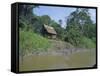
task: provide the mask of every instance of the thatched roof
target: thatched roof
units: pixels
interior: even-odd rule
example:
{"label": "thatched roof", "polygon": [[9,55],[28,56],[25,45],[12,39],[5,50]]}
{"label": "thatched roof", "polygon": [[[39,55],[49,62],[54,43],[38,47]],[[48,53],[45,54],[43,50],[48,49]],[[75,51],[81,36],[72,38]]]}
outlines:
{"label": "thatched roof", "polygon": [[44,27],[48,33],[55,34],[56,35],[57,34],[53,27],[49,26],[45,24],[44,23]]}

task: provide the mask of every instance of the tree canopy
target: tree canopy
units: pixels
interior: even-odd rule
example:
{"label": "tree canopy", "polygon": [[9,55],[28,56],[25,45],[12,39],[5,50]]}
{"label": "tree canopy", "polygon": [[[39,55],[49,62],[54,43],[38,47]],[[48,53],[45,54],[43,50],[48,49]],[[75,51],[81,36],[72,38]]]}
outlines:
{"label": "tree canopy", "polygon": [[77,8],[76,10],[69,15],[67,20],[66,21],[66,26],[67,24],[66,29],[67,32],[65,40],[69,42],[70,42],[75,45],[79,44],[80,45],[79,43],[82,41],[80,40],[82,37],[86,37],[91,39],[95,39],[96,35],[96,27],[95,29],[96,26],[91,19],[90,14],[88,9],[84,8]]}

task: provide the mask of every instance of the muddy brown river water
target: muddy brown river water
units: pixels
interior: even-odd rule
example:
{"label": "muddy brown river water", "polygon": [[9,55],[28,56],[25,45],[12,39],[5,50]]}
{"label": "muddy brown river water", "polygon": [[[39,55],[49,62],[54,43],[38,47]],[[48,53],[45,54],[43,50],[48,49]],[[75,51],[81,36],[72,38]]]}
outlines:
{"label": "muddy brown river water", "polygon": [[34,54],[30,54],[26,56],[24,56],[23,61],[23,63],[20,59],[19,64],[20,64],[19,67],[20,67],[19,70],[22,71],[26,71],[39,70],[54,69],[62,69],[75,68],[90,67],[91,67],[95,64],[96,58],[96,53],[95,49],[84,49],[83,51],[81,50],[80,52],[80,49],[69,51],[71,52],[68,52],[68,48],[67,50],[57,51],[56,51],[41,53],[36,54],[38,55]]}

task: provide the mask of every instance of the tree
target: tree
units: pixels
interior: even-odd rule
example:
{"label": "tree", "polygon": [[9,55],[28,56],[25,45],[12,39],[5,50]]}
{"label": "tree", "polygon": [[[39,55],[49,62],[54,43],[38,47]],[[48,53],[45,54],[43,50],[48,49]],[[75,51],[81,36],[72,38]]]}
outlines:
{"label": "tree", "polygon": [[67,24],[67,27],[65,28],[69,28],[69,25],[77,25],[80,29],[80,31],[83,35],[84,31],[84,28],[83,30],[84,25],[90,24],[89,25],[94,23],[92,21],[89,14],[88,9],[84,8],[77,8],[76,11],[72,12],[68,17],[67,22],[66,20]]}
{"label": "tree", "polygon": [[35,33],[41,34],[41,31],[44,24],[50,25],[51,21],[51,19],[48,15],[44,15],[42,16],[34,16],[32,19],[32,26],[34,30]]}
{"label": "tree", "polygon": [[27,30],[32,29],[33,29],[32,26],[32,22],[35,22],[31,20],[37,16],[33,13],[33,9],[39,6],[33,5],[19,5],[19,27],[22,28],[27,28]]}
{"label": "tree", "polygon": [[78,46],[80,44],[80,40],[82,36],[79,30],[79,27],[75,26],[71,26],[70,30],[69,30],[66,32],[65,41],[69,42],[75,46]]}
{"label": "tree", "polygon": [[89,25],[84,25],[83,30],[84,28],[84,36],[88,37],[92,39],[92,38],[96,37],[96,24],[93,24]]}
{"label": "tree", "polygon": [[80,36],[85,36],[89,38],[91,38],[95,36],[95,32],[92,31],[93,29],[95,31],[95,26],[93,26],[93,21],[91,19],[90,14],[88,10],[89,9],[83,8],[77,8],[76,10],[69,15],[67,21],[66,19],[67,28],[66,26],[67,35],[65,39],[67,41],[75,45],[77,45],[80,41],[79,37],[80,38],[82,37]]}
{"label": "tree", "polygon": [[45,15],[41,16],[40,20],[41,18],[41,23],[48,25],[50,24],[51,20],[51,19],[48,15]]}
{"label": "tree", "polygon": [[34,8],[39,7],[35,5],[19,5],[19,15],[22,16],[29,17],[29,15],[33,15],[34,14],[33,11]]}
{"label": "tree", "polygon": [[62,24],[62,20],[60,18],[59,23],[61,26]]}

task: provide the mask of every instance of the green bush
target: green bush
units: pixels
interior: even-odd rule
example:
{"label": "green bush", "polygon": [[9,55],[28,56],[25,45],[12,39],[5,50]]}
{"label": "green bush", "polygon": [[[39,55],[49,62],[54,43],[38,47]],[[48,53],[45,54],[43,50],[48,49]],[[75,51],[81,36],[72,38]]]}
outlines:
{"label": "green bush", "polygon": [[34,51],[32,52],[37,51],[45,51],[49,48],[47,47],[50,47],[50,44],[48,40],[49,39],[44,38],[41,36],[37,34],[36,34],[32,31],[28,31],[22,30],[24,31],[21,30],[19,31],[20,35],[19,33],[19,38],[20,42],[19,40],[20,53],[27,54],[25,53],[30,52]]}
{"label": "green bush", "polygon": [[86,37],[82,37],[81,40],[81,44],[80,45],[81,47],[90,48],[95,48],[96,46],[96,45],[93,41],[92,39]]}
{"label": "green bush", "polygon": [[92,37],[93,42],[96,43],[96,37]]}

